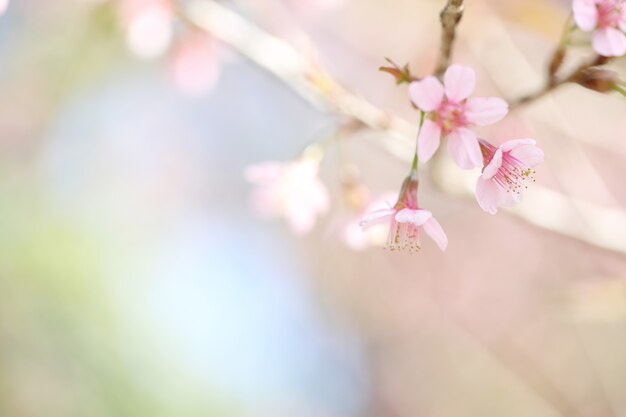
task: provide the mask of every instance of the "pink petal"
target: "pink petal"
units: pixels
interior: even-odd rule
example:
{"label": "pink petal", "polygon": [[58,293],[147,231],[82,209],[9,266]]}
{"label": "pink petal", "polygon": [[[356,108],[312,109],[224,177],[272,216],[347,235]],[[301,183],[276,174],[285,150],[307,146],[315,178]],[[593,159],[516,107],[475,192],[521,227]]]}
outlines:
{"label": "pink petal", "polygon": [[469,122],[481,126],[490,125],[504,118],[508,112],[508,103],[500,98],[492,97],[486,97],[484,98],[473,98],[468,100],[465,111],[465,116]]}
{"label": "pink petal", "polygon": [[483,172],[481,176],[484,179],[491,179],[497,173],[500,168],[502,164],[502,149],[497,149],[492,159],[487,166],[484,167]]}
{"label": "pink petal", "polygon": [[491,214],[496,214],[499,201],[500,192],[499,187],[493,180],[479,177],[476,184],[476,196],[479,206],[485,211]]}
{"label": "pink petal", "polygon": [[399,211],[395,216],[395,220],[399,223],[410,223],[418,226],[422,225],[432,217],[432,213],[430,211],[419,209],[412,209],[406,208]]}
{"label": "pink petal", "polygon": [[432,111],[438,108],[443,99],[444,89],[439,80],[433,76],[429,76],[420,81],[416,81],[410,84],[409,89],[409,94],[412,101],[420,110],[427,112]]}
{"label": "pink petal", "polygon": [[475,73],[473,69],[469,67],[456,64],[449,67],[445,73],[444,78],[445,93],[448,99],[455,102],[459,102],[466,99],[475,90]]}
{"label": "pink petal", "polygon": [[511,152],[510,150],[510,155],[522,162],[528,167],[533,167],[538,165],[542,163],[544,159],[544,153],[541,149],[536,146],[532,145],[525,145],[514,148]]}
{"label": "pink petal", "polygon": [[572,7],[575,22],[580,29],[587,32],[593,30],[597,26],[598,16],[598,12],[594,0],[574,0]]}
{"label": "pink petal", "polygon": [[499,187],[498,205],[502,206],[512,206],[518,204],[522,202],[522,194],[515,192],[506,190],[501,187]]}
{"label": "pink petal", "polygon": [[619,21],[619,28],[624,32],[626,32],[626,7],[623,7],[621,17]]}
{"label": "pink petal", "polygon": [[626,35],[618,29],[608,27],[594,32],[592,44],[595,51],[602,56],[623,56],[626,52]]}
{"label": "pink petal", "polygon": [[470,130],[465,128],[458,128],[448,135],[448,150],[457,165],[463,169],[470,169],[482,165],[482,155],[479,144],[474,133]]}
{"label": "pink petal", "polygon": [[427,234],[433,239],[442,251],[446,250],[448,243],[448,239],[443,229],[437,220],[433,216],[427,221],[422,226]]}
{"label": "pink petal", "polygon": [[396,210],[392,208],[386,209],[377,210],[366,215],[359,223],[359,224],[364,230],[372,226],[389,222],[392,219],[396,212]]}
{"label": "pink petal", "polygon": [[500,149],[505,152],[506,152],[510,151],[519,146],[528,145],[535,145],[536,141],[532,139],[514,139],[504,142],[500,147]]}
{"label": "pink petal", "polygon": [[441,128],[434,122],[428,119],[426,119],[419,133],[417,141],[418,141],[418,156],[421,162],[427,162],[437,150],[440,144]]}

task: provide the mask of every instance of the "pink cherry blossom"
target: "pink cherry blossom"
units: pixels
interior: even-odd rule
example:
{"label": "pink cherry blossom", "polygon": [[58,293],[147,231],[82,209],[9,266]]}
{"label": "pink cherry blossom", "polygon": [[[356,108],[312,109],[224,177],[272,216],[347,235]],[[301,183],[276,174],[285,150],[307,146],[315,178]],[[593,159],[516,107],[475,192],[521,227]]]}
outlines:
{"label": "pink cherry blossom", "polygon": [[572,6],[574,18],[576,23],[580,29],[586,32],[593,32],[592,45],[595,51],[602,56],[623,56],[626,52],[626,0],[574,0]]}
{"label": "pink cherry blossom", "polygon": [[534,180],[535,171],[531,169],[544,161],[544,152],[536,146],[535,139],[518,139],[508,141],[497,148],[485,140],[480,140],[480,144],[483,155],[484,164],[482,175],[478,178],[476,186],[476,194],[479,205],[482,209],[491,214],[495,214],[498,207],[503,205],[508,206],[518,204],[522,199],[522,191],[527,188],[527,183]]}
{"label": "pink cherry blossom", "polygon": [[421,248],[421,227],[432,238],[442,251],[446,250],[448,242],[447,237],[441,226],[428,210],[421,209],[417,202],[417,195],[418,179],[409,176],[404,182],[397,202],[393,207],[377,210],[370,213],[361,220],[360,224],[363,229],[380,224],[389,224],[389,231],[387,241],[387,247],[391,250],[403,250],[416,251]]}
{"label": "pink cherry blossom", "polygon": [[390,208],[392,204],[397,198],[397,192],[386,192],[373,199],[367,196],[367,203],[355,214],[346,219],[341,226],[340,237],[343,242],[351,249],[357,251],[363,250],[372,245],[381,243],[381,237],[376,228],[370,228],[365,233],[361,225],[361,219],[369,213],[377,210]]}
{"label": "pink cherry blossom", "polygon": [[412,102],[421,110],[428,114],[418,136],[418,155],[421,162],[427,162],[439,148],[441,136],[448,137],[448,149],[456,163],[463,169],[470,169],[481,165],[482,159],[480,149],[476,135],[469,128],[476,125],[481,126],[492,124],[502,119],[508,113],[508,104],[502,99],[493,97],[485,98],[468,98],[475,89],[475,73],[472,68],[459,65],[451,65],[444,75],[444,85],[433,75],[410,84],[409,91]]}
{"label": "pink cherry blossom", "polygon": [[7,9],[9,4],[9,0],[0,0],[0,15],[1,15],[5,13]]}
{"label": "pink cherry blossom", "polygon": [[302,158],[298,160],[285,163],[279,162],[266,162],[248,167],[245,172],[246,179],[258,186],[252,193],[252,204],[259,214],[265,217],[284,217],[295,233],[302,234],[309,232],[313,227],[319,214],[325,213],[329,207],[329,195],[327,189],[318,177],[319,169],[319,160],[311,158]]}

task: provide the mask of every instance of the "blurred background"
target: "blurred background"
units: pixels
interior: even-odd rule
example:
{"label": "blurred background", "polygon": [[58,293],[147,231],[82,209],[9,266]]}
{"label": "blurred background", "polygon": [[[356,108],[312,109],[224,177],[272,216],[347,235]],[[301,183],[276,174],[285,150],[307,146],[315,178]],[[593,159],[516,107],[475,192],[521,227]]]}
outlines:
{"label": "blurred background", "polygon": [[[425,167],[420,192],[421,203],[435,214],[451,240],[445,254],[428,240],[419,254],[393,253],[344,237],[361,214],[345,197],[346,172],[373,196],[398,189],[410,162],[385,148],[396,140],[382,130],[361,129],[328,150],[319,174],[331,193],[331,207],[308,235],[295,235],[284,222],[261,220],[248,203],[252,185],[243,180],[246,167],[264,160],[291,161],[311,142],[325,139],[345,123],[345,116],[321,107],[271,72],[289,66],[290,50],[256,48],[254,36],[239,44],[258,52],[257,63],[225,41],[247,29],[220,14],[206,18],[220,35],[205,32],[187,19],[192,1],[138,0],[11,0],[0,22],[0,417],[241,417],[381,417],[526,416],[622,417],[626,415],[626,192],[623,181],[626,162],[625,99],[569,86],[511,113],[503,122],[483,131],[497,143],[516,137],[535,137],[547,155],[537,172],[537,183],[519,208],[490,217],[469,196],[454,192]],[[312,59],[335,83],[387,113],[406,120],[417,131],[418,114],[408,104],[406,88],[377,70],[388,56],[423,76],[433,70],[438,53],[440,0],[200,0],[235,12],[244,22]],[[478,95],[498,95],[510,100],[541,88],[545,66],[569,13],[569,0],[468,0],[453,61],[474,66],[478,74]],[[453,171],[445,181],[473,183],[477,172]],[[589,53],[584,45],[573,51],[568,65]],[[613,68],[626,74],[626,65],[618,60]]]}

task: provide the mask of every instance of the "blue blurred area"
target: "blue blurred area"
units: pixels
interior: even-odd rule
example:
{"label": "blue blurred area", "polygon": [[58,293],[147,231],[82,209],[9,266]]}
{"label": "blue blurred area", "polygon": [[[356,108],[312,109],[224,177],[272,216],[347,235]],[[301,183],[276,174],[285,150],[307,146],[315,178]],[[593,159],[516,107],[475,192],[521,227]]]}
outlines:
{"label": "blue blurred area", "polygon": [[[233,57],[225,67],[218,87],[204,98],[186,98],[170,85],[156,66],[130,63],[101,84],[74,95],[64,105],[44,142],[41,163],[47,210],[75,226],[97,243],[101,277],[91,277],[103,282],[119,334],[116,346],[121,352],[131,377],[156,397],[181,391],[180,383],[195,393],[203,391],[247,415],[358,416],[366,405],[367,380],[362,349],[353,330],[345,324],[331,323],[329,312],[322,312],[312,290],[309,260],[285,230],[275,229],[257,219],[247,206],[248,187],[241,175],[245,165],[270,157],[292,158],[312,136],[329,128],[332,123],[244,61]],[[152,367],[177,377],[173,380],[154,380]],[[266,105],[267,97],[272,97],[272,106]]]}

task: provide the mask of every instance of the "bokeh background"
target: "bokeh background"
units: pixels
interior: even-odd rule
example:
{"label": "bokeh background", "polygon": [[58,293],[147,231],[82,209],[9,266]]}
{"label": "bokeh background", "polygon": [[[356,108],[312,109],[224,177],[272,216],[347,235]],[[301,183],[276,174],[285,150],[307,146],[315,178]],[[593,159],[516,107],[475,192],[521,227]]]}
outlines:
{"label": "bokeh background", "polygon": [[[342,238],[342,225],[359,215],[347,204],[340,182],[346,161],[373,195],[397,189],[410,164],[379,146],[392,140],[384,131],[360,130],[329,150],[320,175],[331,190],[332,207],[309,235],[294,235],[283,222],[260,220],[248,203],[252,186],[243,180],[246,166],[263,160],[293,160],[309,142],[325,139],[342,124],[342,116],[317,108],[283,82],[218,39],[189,30],[174,10],[172,26],[158,12],[133,25],[133,0],[12,0],[0,22],[0,417],[280,417],[412,417],[529,416],[626,417],[626,254],[625,235],[626,100],[618,95],[601,95],[572,85],[517,111],[485,133],[498,142],[514,137],[535,137],[546,153],[546,161],[537,171],[537,186],[519,210],[530,210],[534,223],[505,210],[494,217],[483,212],[471,197],[452,193],[424,169],[420,198],[445,227],[451,244],[444,254],[429,240],[419,254],[391,253],[378,247],[353,249]],[[385,56],[410,65],[417,75],[431,72],[438,54],[440,0],[246,0],[219,2],[263,30],[316,57],[320,65],[346,90],[417,126],[418,116],[408,103],[406,89],[378,70]],[[479,93],[512,99],[541,87],[546,62],[559,37],[570,6],[567,0],[467,0],[454,60],[477,68]],[[540,189],[557,193],[568,205],[567,216],[542,216]],[[473,181],[476,172],[445,171],[457,181]],[[570,55],[572,62],[590,52],[582,45]],[[608,233],[599,236],[589,219],[603,223]],[[626,65],[618,60],[612,66],[626,75]]]}

